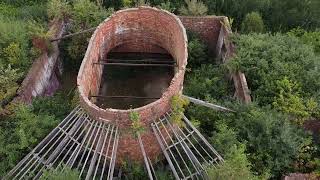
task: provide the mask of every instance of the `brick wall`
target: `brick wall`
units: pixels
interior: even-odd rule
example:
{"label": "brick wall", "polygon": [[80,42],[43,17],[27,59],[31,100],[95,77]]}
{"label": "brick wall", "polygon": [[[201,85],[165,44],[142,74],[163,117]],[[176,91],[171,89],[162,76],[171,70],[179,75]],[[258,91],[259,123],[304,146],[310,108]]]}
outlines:
{"label": "brick wall", "polygon": [[[29,70],[27,75],[23,81],[17,93],[17,97],[13,101],[22,101],[26,103],[31,103],[33,97],[44,95],[52,95],[54,91],[58,88],[59,84],[56,76],[55,69],[56,69],[59,55],[59,50],[58,45],[59,41],[52,42],[52,48],[51,53],[44,52],[41,56],[34,60],[33,64]],[[53,38],[60,38],[63,34],[65,29],[65,25],[63,21],[53,21],[49,27],[50,31],[55,31]]]}
{"label": "brick wall", "polygon": [[[119,11],[115,13],[98,26],[91,39],[85,56],[79,71],[77,81],[80,97],[81,106],[85,108],[92,117],[98,120],[109,121],[118,125],[122,129],[126,129],[131,127],[131,121],[129,117],[130,110],[102,109],[97,106],[89,100],[88,95],[98,94],[103,66],[99,65],[93,64],[101,59],[108,61],[106,54],[114,48],[126,51],[130,48],[140,52],[147,52],[155,50],[156,47],[161,47],[171,54],[178,66],[175,70],[175,74],[169,86],[160,99],[143,107],[137,108],[132,110],[138,112],[140,116],[140,120],[145,127],[146,131],[142,136],[143,141],[147,146],[146,150],[148,155],[151,159],[155,159],[161,152],[158,144],[150,130],[150,124],[170,109],[170,100],[172,96],[181,92],[183,84],[185,69],[187,62],[187,39],[184,27],[178,17],[170,13],[155,8],[145,7],[138,7]],[[136,140],[126,133],[122,133],[120,139],[118,152],[119,156],[117,158],[119,162],[126,155],[130,155],[130,158],[136,160],[142,160],[142,154]]]}
{"label": "brick wall", "polygon": [[199,17],[195,16],[196,17],[188,16],[179,16],[180,19],[184,26],[187,31],[193,32],[199,35],[202,40],[207,43],[210,51],[215,57],[215,53],[216,45],[218,40],[219,34],[221,27],[221,21],[223,21],[225,17],[219,16],[203,16]]}

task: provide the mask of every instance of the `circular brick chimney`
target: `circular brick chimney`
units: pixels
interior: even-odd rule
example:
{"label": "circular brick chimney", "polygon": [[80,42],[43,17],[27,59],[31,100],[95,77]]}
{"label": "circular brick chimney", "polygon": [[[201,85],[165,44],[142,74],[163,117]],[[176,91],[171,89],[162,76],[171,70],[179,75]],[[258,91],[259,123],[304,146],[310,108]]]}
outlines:
{"label": "circular brick chimney", "polygon": [[[127,158],[134,160],[141,161],[143,157],[138,143],[131,133],[126,133],[131,127],[131,121],[129,118],[130,111],[134,111],[138,113],[145,130],[141,135],[147,155],[150,159],[154,159],[162,152],[155,137],[152,132],[150,124],[164,114],[170,109],[170,100],[173,95],[181,93],[183,86],[183,82],[185,70],[187,63],[187,38],[185,30],[180,20],[173,14],[163,10],[149,7],[140,7],[138,8],[132,8],[118,11],[99,25],[92,36],[78,74],[77,82],[79,93],[81,106],[85,109],[91,117],[97,120],[106,121],[116,124],[121,132],[117,154],[117,161],[119,162]],[[99,107],[94,103],[94,99],[90,99],[90,95],[98,94],[103,70],[103,66],[95,64],[102,59],[108,60],[107,53],[123,44],[132,51],[139,52],[152,52],[162,48],[168,52],[172,56],[176,63],[174,75],[168,88],[165,90],[160,99],[141,107],[133,109],[123,110],[108,108],[110,109],[103,109]]]}

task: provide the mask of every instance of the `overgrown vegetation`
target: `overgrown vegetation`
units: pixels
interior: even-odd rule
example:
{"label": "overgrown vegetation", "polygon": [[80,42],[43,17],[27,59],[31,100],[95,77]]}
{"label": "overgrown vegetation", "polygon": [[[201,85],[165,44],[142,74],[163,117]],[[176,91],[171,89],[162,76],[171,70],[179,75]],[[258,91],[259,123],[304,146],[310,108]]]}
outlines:
{"label": "overgrown vegetation", "polygon": [[[49,19],[70,19],[68,33],[74,33],[96,26],[116,9],[139,6],[145,4],[159,7],[180,15],[225,15],[234,20],[233,29],[242,33],[234,36],[233,40],[236,45],[236,55],[225,65],[217,64],[205,43],[196,34],[188,33],[188,48],[189,56],[184,89],[185,94],[211,102],[221,104],[236,110],[236,113],[223,113],[194,105],[184,106],[188,103],[179,96],[172,97],[173,121],[181,126],[182,111],[194,122],[198,123],[199,128],[209,141],[225,159],[225,163],[216,169],[208,167],[209,177],[213,179],[277,179],[290,172],[298,172],[320,174],[319,147],[318,141],[302,128],[306,121],[320,119],[320,16],[319,12],[320,0],[247,0],[236,2],[232,0],[124,0],[120,1],[60,0],[5,0],[0,3],[0,98],[1,108],[10,102],[34,59],[45,51],[50,51],[50,38],[52,34],[47,29]],[[62,120],[78,102],[77,93],[73,99],[71,94],[59,93],[52,97],[36,98],[31,105],[17,104],[10,104],[11,114],[0,119],[0,178],[8,171]],[[60,47],[66,70],[77,70],[85,53],[91,33],[88,32],[64,41]],[[233,85],[228,73],[241,71],[245,73],[254,103],[247,106],[235,101]],[[124,168],[126,179],[141,179],[148,178],[143,166],[133,163]],[[43,179],[72,179],[78,176],[78,172],[68,169],[63,172],[53,170],[45,172]],[[134,111],[129,114],[131,121],[134,134],[143,130],[139,115]],[[173,179],[164,166],[160,171],[155,172],[159,179]]]}
{"label": "overgrown vegetation", "polygon": [[141,133],[145,130],[144,129],[143,125],[140,120],[140,116],[138,112],[134,111],[130,111],[129,116],[129,117],[132,122],[131,126],[133,133],[134,136],[136,137]]}
{"label": "overgrown vegetation", "polygon": [[171,98],[171,102],[172,114],[170,120],[176,124],[180,126],[184,126],[184,122],[182,120],[184,111],[186,110],[183,108],[189,104],[189,101],[185,98],[180,95],[176,95]]}
{"label": "overgrown vegetation", "polygon": [[60,165],[62,166],[55,168],[57,169],[52,169],[44,171],[44,172],[40,179],[43,180],[78,180],[79,178],[79,171],[75,169],[71,169],[71,168],[65,165]]}

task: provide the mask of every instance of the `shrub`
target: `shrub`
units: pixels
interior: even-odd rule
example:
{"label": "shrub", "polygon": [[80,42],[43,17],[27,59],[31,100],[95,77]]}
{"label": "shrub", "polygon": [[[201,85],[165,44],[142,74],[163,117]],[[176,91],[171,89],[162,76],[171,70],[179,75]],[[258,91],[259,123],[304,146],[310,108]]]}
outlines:
{"label": "shrub", "polygon": [[6,69],[4,66],[0,65],[0,103],[0,107],[4,104],[11,100],[12,97],[16,94],[16,90],[17,90],[19,86],[17,82],[17,81],[21,76],[22,74],[17,72],[19,71],[16,69],[11,68],[10,64]]}
{"label": "shrub", "polygon": [[140,120],[140,116],[138,112],[134,111],[130,111],[129,116],[129,117],[132,122],[131,127],[134,135],[136,138],[136,136],[144,131],[144,129],[143,125]]}
{"label": "shrub", "polygon": [[41,176],[40,180],[78,180],[80,175],[79,171],[75,169],[71,169],[71,168],[65,165],[63,165],[55,169],[51,169],[44,171],[43,175]]}
{"label": "shrub", "polygon": [[[1,13],[0,15],[0,32],[6,32],[4,33],[0,33],[0,56],[2,60],[0,63],[5,66],[7,66],[10,60],[14,60],[15,64],[11,64],[13,68],[18,68],[21,70],[26,70],[28,66],[29,66],[31,61],[28,57],[28,53],[30,49],[29,43],[31,38],[27,36],[27,24],[23,21],[9,18],[1,16]],[[14,52],[13,54],[10,52]],[[18,54],[14,53],[18,52]]]}
{"label": "shrub", "polygon": [[189,53],[188,60],[188,67],[195,68],[193,67],[198,67],[202,64],[209,62],[209,58],[207,52],[208,54],[208,49],[205,43],[200,40],[199,38],[194,35],[189,35],[190,41],[189,39],[188,46],[188,55]]}
{"label": "shrub", "polygon": [[52,130],[52,128],[56,126],[58,122],[53,116],[45,115],[37,115],[33,113],[33,108],[28,106],[21,104],[16,105],[14,114],[7,118],[0,121],[0,166],[0,176],[3,176],[5,172],[12,168],[20,159]]}
{"label": "shrub", "polygon": [[320,54],[320,30],[317,30],[313,32],[308,32],[305,30],[299,27],[294,29],[293,29],[288,32],[287,34],[290,36],[298,37],[303,43],[308,44],[314,47],[314,50],[316,54]]}
{"label": "shrub", "polygon": [[206,5],[202,2],[199,0],[185,0],[185,2],[186,6],[181,6],[179,10],[180,14],[183,15],[199,16],[204,15],[207,13],[208,9]]}
{"label": "shrub", "polygon": [[73,97],[66,97],[66,95],[61,92],[57,92],[54,96],[50,97],[38,97],[34,99],[32,103],[33,111],[33,112],[37,114],[41,114],[45,115],[46,114],[51,115],[57,117],[55,118],[61,120],[63,119],[69,114],[73,107],[71,105],[71,98]]}
{"label": "shrub", "polygon": [[[209,138],[215,148],[215,145],[221,154],[228,154],[228,149],[234,144],[243,143],[246,147],[245,152],[249,161],[251,164],[251,170],[257,175],[265,177],[270,175],[272,178],[276,178],[287,172],[290,172],[290,168],[301,152],[302,145],[307,137],[304,133],[302,129],[290,123],[287,116],[269,108],[260,108],[254,104],[246,106],[240,104],[232,103],[227,106],[238,111],[235,113],[230,113],[218,112],[202,107],[195,106],[188,108],[187,114],[193,119],[199,120],[201,124],[199,129],[206,134],[213,137]],[[225,143],[228,141],[232,141],[229,143]],[[236,140],[235,137],[234,132],[236,135]]]}
{"label": "shrub", "polygon": [[231,82],[226,78],[227,70],[221,66],[215,66],[211,64],[204,64],[199,68],[192,70],[190,73],[186,74],[186,79],[184,89],[184,93],[193,97],[199,98],[201,99],[208,100],[212,98],[215,100],[213,101],[224,99],[228,99],[232,98],[233,94],[233,86]]}
{"label": "shrub", "polygon": [[231,147],[230,152],[227,156],[226,159],[224,163],[216,167],[211,167],[207,169],[208,173],[208,179],[213,180],[218,180],[222,179],[229,180],[258,180],[258,177],[254,176],[250,170],[251,165],[246,156],[244,152],[245,149],[243,145],[238,146],[235,145]]}
{"label": "shrub", "polygon": [[185,98],[180,96],[181,95],[173,95],[171,99],[171,107],[173,112],[170,120],[174,123],[180,126],[184,126],[184,124],[182,120],[184,111],[185,111],[184,107],[188,105],[189,103],[188,99]]}
{"label": "shrub", "polygon": [[[228,67],[234,71],[239,70],[245,73],[252,97],[261,105],[271,104],[277,95],[278,89],[276,82],[285,78],[285,76],[288,80],[293,81],[301,85],[301,96],[305,102],[306,101],[315,95],[319,94],[320,84],[318,80],[320,77],[320,57],[314,54],[312,47],[303,44],[297,39],[287,35],[277,34],[273,35],[269,34],[253,34],[249,35],[242,35],[235,38],[235,42],[237,46],[237,50],[236,55],[233,59],[229,61]],[[316,97],[316,101],[320,100]]]}
{"label": "shrub", "polygon": [[[74,33],[83,30],[97,26],[97,25],[110,15],[113,11],[113,9],[111,8],[107,10],[102,8],[98,6],[93,2],[89,0],[75,0],[73,4],[71,15],[73,20],[71,30]],[[68,54],[73,60],[82,61],[84,55],[86,51],[89,39],[90,39],[91,33],[84,33],[82,34],[74,37],[68,42],[67,46],[67,50]]]}
{"label": "shrub", "polygon": [[241,27],[242,32],[248,33],[252,32],[261,33],[264,31],[264,25],[263,20],[260,14],[256,12],[251,12],[246,15],[244,20],[242,22],[242,29]]}
{"label": "shrub", "polygon": [[64,19],[66,17],[70,15],[70,7],[69,3],[65,0],[51,0],[48,2],[48,6],[47,10],[48,16],[50,19],[55,19],[53,18],[60,19]]}

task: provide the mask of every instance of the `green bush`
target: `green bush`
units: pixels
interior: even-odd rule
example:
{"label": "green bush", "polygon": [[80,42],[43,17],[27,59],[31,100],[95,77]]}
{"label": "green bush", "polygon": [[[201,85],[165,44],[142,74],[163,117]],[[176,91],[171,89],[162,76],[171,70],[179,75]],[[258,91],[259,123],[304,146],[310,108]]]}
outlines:
{"label": "green bush", "polygon": [[299,27],[294,29],[293,29],[288,32],[287,34],[290,36],[298,37],[303,43],[308,44],[314,47],[314,50],[316,54],[320,54],[320,30],[317,30],[313,32],[308,32],[303,29]]}
{"label": "green bush", "polygon": [[225,162],[219,166],[215,167],[211,167],[207,169],[208,173],[208,179],[213,180],[255,180],[262,179],[255,176],[254,176],[250,170],[251,165],[247,158],[245,153],[244,152],[245,149],[243,145],[242,145],[237,146],[235,145],[231,147],[230,152],[226,157]]}
{"label": "green bush", "polygon": [[241,35],[235,38],[235,42],[237,46],[237,50],[236,55],[233,59],[229,61],[228,67],[234,71],[239,70],[245,73],[247,80],[253,99],[261,105],[273,104],[272,103],[279,93],[277,82],[282,80],[286,77],[290,81],[297,83],[301,86],[301,96],[304,102],[315,96],[316,101],[319,101],[319,96],[320,82],[317,80],[320,79],[320,56],[316,56],[313,51],[312,47],[302,44],[297,38],[286,35],[278,34],[273,35],[269,34],[253,34],[249,35]]}
{"label": "green bush", "polygon": [[202,64],[209,62],[208,49],[205,43],[200,40],[199,38],[194,35],[189,35],[188,50],[188,64],[190,68],[198,67]]}
{"label": "green bush", "polygon": [[49,0],[47,9],[47,13],[49,18],[52,19],[56,18],[57,19],[64,19],[66,17],[70,15],[70,7],[69,3],[65,0]]}
{"label": "green bush", "polygon": [[57,125],[58,121],[53,116],[42,114],[44,115],[36,115],[33,111],[32,107],[21,104],[15,108],[15,112],[9,117],[0,121],[0,177],[4,175],[11,168],[38,143]]}
{"label": "green bush", "polygon": [[21,78],[21,73],[18,73],[18,70],[11,68],[10,64],[6,69],[4,66],[0,65],[0,105],[0,109],[2,108],[2,104],[3,105],[10,101],[12,97],[16,94],[16,90],[17,90],[19,86],[17,82],[17,80]]}
{"label": "green bush", "polygon": [[28,59],[30,48],[29,41],[30,43],[30,37],[28,37],[27,25],[24,21],[13,19],[8,18],[0,15],[0,32],[6,32],[4,33],[0,33],[0,58],[3,60],[0,62],[3,66],[7,66],[9,63],[13,63],[12,66],[14,68],[18,68],[21,70],[26,70],[30,63],[31,62],[29,58]]}
{"label": "green bush", "polygon": [[242,32],[247,33],[253,32],[260,33],[264,32],[264,25],[263,20],[259,13],[255,12],[251,12],[246,15],[244,20],[242,22],[241,28]]}
{"label": "green bush", "polygon": [[34,113],[39,114],[46,114],[55,116],[57,119],[61,120],[63,119],[69,114],[73,107],[71,105],[71,101],[72,97],[68,97],[64,94],[61,92],[57,92],[54,96],[50,97],[38,97],[34,99],[32,103],[33,111]]}
{"label": "green bush", "polygon": [[216,100],[227,99],[231,98],[233,95],[233,84],[227,79],[226,75],[227,73],[226,69],[221,66],[215,66],[211,64],[206,65],[204,64],[199,68],[193,69],[190,73],[186,74],[186,79],[184,89],[184,93],[193,97],[204,99],[208,99],[212,98]]}
{"label": "green bush", "polygon": [[210,140],[214,147],[217,146],[219,153],[226,155],[233,144],[237,145],[239,141],[246,146],[245,152],[249,161],[251,164],[251,170],[256,174],[263,177],[269,176],[274,178],[279,177],[283,174],[290,171],[292,165],[301,153],[302,145],[308,136],[305,135],[302,129],[290,123],[287,116],[269,108],[260,108],[255,105],[244,106],[233,102],[233,104],[227,104],[227,107],[237,110],[237,113],[230,113],[218,112],[202,107],[194,106],[187,109],[187,113],[193,121],[193,119],[199,120],[200,124],[200,129],[205,135],[211,136]]}
{"label": "green bush", "polygon": [[[105,19],[113,12],[112,8],[106,10],[99,6],[89,0],[76,0],[73,2],[73,6],[71,12],[72,20],[73,20],[71,28],[71,32],[75,33],[76,32],[90,28],[95,27]],[[74,37],[68,42],[67,47],[68,56],[72,59],[76,61],[82,61],[84,55],[86,51],[88,43],[90,39],[92,33],[85,33]]]}

